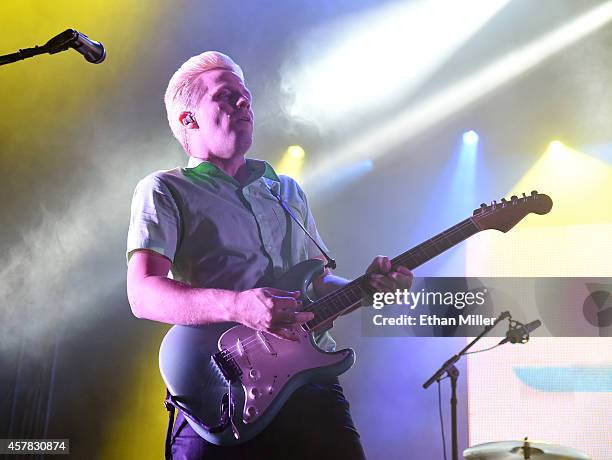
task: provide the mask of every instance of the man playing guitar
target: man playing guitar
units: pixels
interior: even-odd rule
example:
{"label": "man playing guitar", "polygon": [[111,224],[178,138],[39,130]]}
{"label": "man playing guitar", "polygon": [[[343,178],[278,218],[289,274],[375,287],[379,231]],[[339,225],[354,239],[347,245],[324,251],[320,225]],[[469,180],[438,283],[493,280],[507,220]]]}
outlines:
{"label": "man playing guitar", "polygon": [[[141,180],[135,189],[128,239],[128,263],[127,286],[129,302],[135,317],[177,325],[196,326],[230,321],[289,340],[295,340],[294,329],[314,318],[312,312],[301,312],[300,293],[271,288],[272,281],[294,265],[309,258],[322,258],[315,244],[293,223],[275,197],[279,195],[300,220],[321,247],[325,247],[318,233],[304,193],[294,180],[286,176],[278,176],[267,162],[245,159],[253,137],[253,116],[250,93],[245,85],[242,69],[227,56],[217,52],[205,52],[186,61],[171,78],[165,97],[169,126],[189,157],[188,167],[154,172]],[[179,412],[170,440],[173,459],[258,458],[335,458],[358,459],[365,457],[340,386],[336,378],[305,385],[293,394],[267,428],[253,439],[236,446],[217,446],[198,436]],[[367,271],[369,283],[374,290],[387,291],[410,288],[413,273],[403,266],[392,267],[389,258],[380,256],[373,260]],[[315,293],[322,296],[343,286],[349,281],[333,275],[328,268],[312,282]],[[318,347],[330,351],[336,346],[327,332],[316,335]]]}

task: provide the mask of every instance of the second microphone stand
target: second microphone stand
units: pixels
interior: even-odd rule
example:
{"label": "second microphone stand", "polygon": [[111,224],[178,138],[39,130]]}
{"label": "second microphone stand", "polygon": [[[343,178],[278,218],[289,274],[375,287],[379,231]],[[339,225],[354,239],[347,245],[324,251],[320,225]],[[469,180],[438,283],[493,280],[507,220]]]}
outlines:
{"label": "second microphone stand", "polygon": [[452,438],[451,442],[452,448],[452,460],[459,460],[458,454],[457,401],[457,382],[459,375],[459,371],[455,365],[464,354],[476,343],[502,320],[511,317],[510,313],[506,311],[501,313],[499,317],[495,320],[493,324],[489,326],[485,326],[484,330],[471,342],[458,353],[453,356],[449,359],[423,384],[423,388],[427,389],[430,385],[443,379],[445,374],[448,376],[451,382],[451,424]]}

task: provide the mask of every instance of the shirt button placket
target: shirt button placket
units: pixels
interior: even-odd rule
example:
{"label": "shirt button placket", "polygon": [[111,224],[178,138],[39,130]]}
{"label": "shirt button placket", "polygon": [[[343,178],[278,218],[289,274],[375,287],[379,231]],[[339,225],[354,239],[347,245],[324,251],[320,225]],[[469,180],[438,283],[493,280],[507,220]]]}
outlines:
{"label": "shirt button placket", "polygon": [[254,195],[250,188],[243,188],[243,195],[249,204],[255,219],[259,226],[263,247],[270,257],[273,257],[272,252],[273,245],[270,239],[271,234],[265,224],[265,212],[256,200],[252,200],[249,198],[254,196]]}

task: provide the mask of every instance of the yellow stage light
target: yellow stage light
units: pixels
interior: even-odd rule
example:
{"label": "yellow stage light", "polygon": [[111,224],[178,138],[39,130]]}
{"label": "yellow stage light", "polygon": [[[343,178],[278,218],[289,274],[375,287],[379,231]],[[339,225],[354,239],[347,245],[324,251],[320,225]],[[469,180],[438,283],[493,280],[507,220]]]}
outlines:
{"label": "yellow stage light", "polygon": [[291,145],[293,146],[289,146],[287,150],[287,154],[291,157],[297,159],[303,159],[305,155],[305,151],[304,150],[301,146],[297,145]]}
{"label": "yellow stage light", "polygon": [[529,215],[514,228],[504,235],[498,232],[483,232],[467,242],[466,272],[467,276],[612,276],[612,270],[608,255],[612,252],[612,208],[607,205],[607,199],[612,193],[612,166],[598,159],[564,145],[559,141],[553,141],[545,152],[505,196],[517,195],[534,190],[549,195],[555,203],[550,213],[543,216]]}
{"label": "yellow stage light", "polygon": [[561,141],[555,140],[548,145],[547,152],[551,155],[553,155],[557,157],[561,157],[568,154],[569,150]]}
{"label": "yellow stage light", "polygon": [[[115,108],[108,102],[142,72],[143,62],[151,57],[143,52],[142,44],[158,36],[160,25],[167,20],[166,11],[174,9],[159,2],[144,2],[136,0],[90,0],[85,8],[70,0],[43,2],[36,0],[21,0],[17,2],[0,2],[3,54],[41,44],[69,27],[73,27],[104,44],[108,52],[107,59],[100,65],[91,65],[72,49],[52,56],[46,54],[2,67],[0,78],[2,109],[0,113],[4,166],[22,180],[36,180],[37,175],[45,173],[58,164],[49,160],[49,147],[56,144],[52,136],[77,138],[96,124],[98,115],[103,120],[107,111]],[[116,397],[109,400],[107,411],[114,416],[99,420],[97,437],[101,445],[91,447],[90,458],[159,458],[163,448],[164,432],[167,416],[160,403],[164,394],[155,359],[160,337],[160,333],[143,339],[147,348],[129,350],[133,355],[143,355],[133,361],[132,369],[115,382]],[[84,299],[104,298],[98,291],[88,292],[86,297],[72,296],[69,289],[56,306],[61,315],[47,313],[49,300],[37,300],[41,292],[49,293],[48,286],[67,286],[82,263],[82,258],[96,242],[95,237],[84,237],[90,225],[96,225],[77,213],[80,201],[74,198],[61,220],[49,219],[43,224],[28,230],[26,238],[37,242],[35,252],[19,246],[14,249],[16,254],[32,254],[32,265],[41,268],[17,272],[14,267],[22,267],[22,262],[3,264],[2,279],[19,278],[28,286],[38,285],[29,307],[40,314],[36,323],[45,331],[53,331],[58,321],[69,323],[88,318],[82,309]],[[107,143],[101,141],[87,153],[93,158],[118,142],[111,140],[116,133],[99,129],[110,138]],[[22,293],[12,293],[10,282],[0,288],[0,298],[21,298]],[[106,188],[97,194],[107,200],[116,199],[116,189]],[[105,218],[113,220],[117,216],[111,209]],[[32,123],[20,120],[34,120],[37,129],[32,130]],[[51,420],[61,428],[62,419]],[[29,344],[34,338],[23,337]],[[95,315],[86,321],[97,321]],[[83,442],[79,439],[74,439],[76,445]],[[78,316],[68,316],[76,310]],[[92,394],[84,397],[95,399]]]}
{"label": "yellow stage light", "polygon": [[299,181],[303,167],[305,156],[305,151],[300,145],[293,145],[288,147],[275,169],[278,174],[282,174],[290,176]]}

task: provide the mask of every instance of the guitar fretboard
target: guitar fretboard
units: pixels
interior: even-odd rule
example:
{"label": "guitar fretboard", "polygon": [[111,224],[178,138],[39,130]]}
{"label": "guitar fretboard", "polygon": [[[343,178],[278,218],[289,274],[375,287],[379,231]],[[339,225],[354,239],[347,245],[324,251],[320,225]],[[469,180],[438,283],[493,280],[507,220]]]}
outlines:
{"label": "guitar fretboard", "polygon": [[[402,265],[412,270],[461,242],[480,231],[472,218],[468,218],[396,257],[391,260],[393,267]],[[305,310],[314,312],[315,316],[307,325],[311,330],[319,325],[338,317],[342,312],[360,302],[366,292],[363,287],[366,280],[366,275],[362,275],[341,288],[325,296],[308,306]]]}

